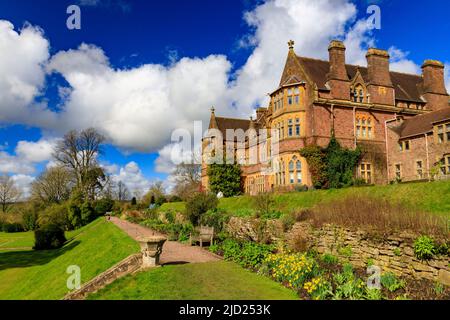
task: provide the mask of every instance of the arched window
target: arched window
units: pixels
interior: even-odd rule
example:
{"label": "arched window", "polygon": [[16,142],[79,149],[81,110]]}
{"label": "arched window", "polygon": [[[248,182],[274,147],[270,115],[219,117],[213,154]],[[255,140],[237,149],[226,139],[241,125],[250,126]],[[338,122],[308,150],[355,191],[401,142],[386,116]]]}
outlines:
{"label": "arched window", "polygon": [[300,184],[302,183],[302,164],[300,160],[298,160],[296,164],[297,178],[297,183]]}
{"label": "arched window", "polygon": [[294,161],[290,161],[289,166],[289,174],[290,184],[294,184],[295,183],[294,179],[295,175],[294,177],[295,172]]}

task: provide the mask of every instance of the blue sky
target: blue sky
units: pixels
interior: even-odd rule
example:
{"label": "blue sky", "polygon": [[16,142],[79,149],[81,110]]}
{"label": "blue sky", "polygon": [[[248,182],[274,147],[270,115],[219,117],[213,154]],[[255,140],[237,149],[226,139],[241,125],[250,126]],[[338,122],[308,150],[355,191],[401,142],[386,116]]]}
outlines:
{"label": "blue sky", "polygon": [[[0,19],[15,26],[0,25],[0,60],[9,61],[0,66],[0,96],[7,97],[0,102],[0,173],[12,174],[23,189],[47,166],[52,143],[68,129],[81,129],[96,123],[110,141],[101,160],[114,176],[127,182],[131,189],[145,189],[153,180],[165,180],[170,174],[171,133],[176,129],[185,127],[190,131],[192,121],[201,120],[207,125],[210,106],[214,104],[221,114],[233,116],[250,116],[254,107],[265,104],[265,93],[276,88],[287,51],[286,40],[296,40],[296,53],[326,59],[326,45],[333,37],[345,40],[348,50],[347,62],[364,64],[364,52],[369,46],[390,49],[394,69],[406,72],[419,72],[422,61],[431,58],[450,63],[450,44],[447,40],[450,29],[449,1],[429,1],[426,5],[434,10],[424,10],[424,3],[417,1],[283,0],[252,1],[246,0],[145,1],[141,0],[0,0]],[[81,6],[82,30],[67,30],[66,25],[66,8],[73,3]],[[367,7],[376,3],[381,9],[381,30],[366,30],[360,22],[368,18]],[[24,97],[18,98],[11,83],[17,73],[21,88],[33,90]]]}

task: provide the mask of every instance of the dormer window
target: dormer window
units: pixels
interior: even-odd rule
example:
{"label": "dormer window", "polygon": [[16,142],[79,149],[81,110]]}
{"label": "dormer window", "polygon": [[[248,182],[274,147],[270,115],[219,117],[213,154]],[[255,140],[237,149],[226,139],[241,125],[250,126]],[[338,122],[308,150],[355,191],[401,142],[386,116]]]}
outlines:
{"label": "dormer window", "polygon": [[365,101],[365,91],[364,87],[360,84],[357,84],[352,91],[352,100],[355,102],[364,103]]}

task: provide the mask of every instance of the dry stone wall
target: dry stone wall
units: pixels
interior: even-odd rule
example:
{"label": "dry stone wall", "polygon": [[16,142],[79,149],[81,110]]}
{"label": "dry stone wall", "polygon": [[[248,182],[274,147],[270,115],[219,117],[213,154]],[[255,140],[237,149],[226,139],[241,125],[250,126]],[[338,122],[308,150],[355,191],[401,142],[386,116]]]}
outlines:
{"label": "dry stone wall", "polygon": [[297,240],[303,238],[307,244],[308,248],[316,250],[320,253],[330,253],[337,256],[343,260],[347,260],[356,267],[367,267],[369,262],[381,268],[383,272],[391,272],[399,276],[406,276],[418,279],[427,279],[440,282],[450,286],[449,256],[442,256],[426,261],[420,261],[414,256],[413,244],[418,235],[404,233],[393,235],[380,239],[375,239],[366,232],[351,230],[331,225],[325,225],[320,228],[314,228],[307,222],[296,223],[288,233],[284,233],[281,222],[274,220],[263,223],[257,219],[241,218],[233,217],[227,225],[227,230],[234,238],[253,241],[269,240],[274,241],[285,241],[291,244]]}

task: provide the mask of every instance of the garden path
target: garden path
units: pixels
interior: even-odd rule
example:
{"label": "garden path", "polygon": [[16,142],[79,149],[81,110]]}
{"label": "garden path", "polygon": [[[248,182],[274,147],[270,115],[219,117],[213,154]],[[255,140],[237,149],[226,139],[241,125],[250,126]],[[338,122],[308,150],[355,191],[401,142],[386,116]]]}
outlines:
{"label": "garden path", "polygon": [[[159,262],[163,265],[193,263],[202,263],[222,260],[219,256],[213,254],[199,247],[194,247],[174,241],[167,241],[164,245],[162,254]],[[141,236],[159,236],[159,233],[140,225],[129,222],[112,216],[110,221],[120,228],[135,240]]]}

